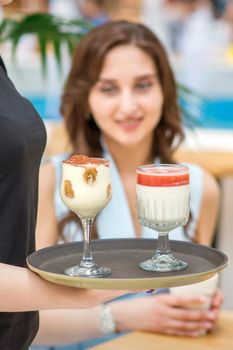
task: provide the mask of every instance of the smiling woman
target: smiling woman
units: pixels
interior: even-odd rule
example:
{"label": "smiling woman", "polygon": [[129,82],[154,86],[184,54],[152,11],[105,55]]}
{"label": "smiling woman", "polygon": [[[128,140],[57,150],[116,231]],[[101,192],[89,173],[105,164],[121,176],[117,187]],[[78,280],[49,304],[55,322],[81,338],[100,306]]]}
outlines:
{"label": "smiling woman", "polygon": [[[76,50],[69,75],[62,95],[61,109],[72,153],[83,154],[110,160],[112,175],[112,199],[106,208],[97,216],[92,238],[151,238],[155,235],[150,229],[141,226],[138,219],[136,197],[136,168],[141,165],[156,163],[174,163],[173,154],[183,137],[182,125],[177,101],[176,86],[166,53],[156,36],[145,25],[123,21],[115,21],[104,25],[91,31],[80,43]],[[221,303],[221,296],[218,292],[213,300],[211,315],[204,313],[196,315],[192,310],[185,310],[185,299],[175,299],[170,295],[141,297],[140,302],[136,298],[111,302],[109,306],[86,310],[82,313],[74,309],[72,313],[53,314],[45,312],[40,314],[47,325],[47,329],[42,327],[37,339],[38,343],[49,342],[54,344],[75,342],[114,332],[134,330],[141,330],[180,335],[193,336],[199,335],[203,329],[212,329],[216,320]],[[37,247],[41,248],[63,241],[82,240],[80,225],[76,218],[61,202],[59,193],[61,174],[61,162],[69,157],[69,152],[50,158],[41,169],[37,234]],[[211,244],[217,217],[219,198],[218,186],[211,176],[195,165],[189,163],[191,195],[190,203],[192,214],[186,228],[176,228],[171,235],[173,239],[190,240],[205,244]],[[52,337],[57,326],[60,331],[60,338]],[[91,344],[86,342],[82,349],[89,348]],[[72,348],[77,350],[77,344]]]}

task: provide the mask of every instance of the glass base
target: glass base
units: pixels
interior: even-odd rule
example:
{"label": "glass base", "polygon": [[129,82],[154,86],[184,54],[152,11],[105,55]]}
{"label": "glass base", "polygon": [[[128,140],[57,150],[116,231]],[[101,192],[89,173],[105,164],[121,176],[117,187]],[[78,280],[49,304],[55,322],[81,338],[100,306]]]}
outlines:
{"label": "glass base", "polygon": [[112,272],[113,271],[109,268],[105,267],[99,267],[96,265],[94,265],[90,267],[85,267],[78,265],[65,269],[64,271],[66,275],[77,277],[96,278],[100,278],[105,277],[111,274]]}
{"label": "glass base", "polygon": [[182,270],[186,269],[188,267],[188,263],[185,262],[180,260],[176,259],[171,253],[165,254],[156,253],[152,258],[146,261],[139,263],[140,268],[146,270],[150,271],[167,272],[173,271]]}

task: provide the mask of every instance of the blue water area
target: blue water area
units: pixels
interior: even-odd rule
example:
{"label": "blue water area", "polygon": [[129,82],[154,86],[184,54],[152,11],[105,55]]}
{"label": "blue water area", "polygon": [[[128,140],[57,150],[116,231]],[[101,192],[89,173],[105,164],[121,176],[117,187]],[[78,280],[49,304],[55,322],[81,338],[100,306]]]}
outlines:
{"label": "blue water area", "polygon": [[219,99],[209,99],[191,98],[187,100],[180,98],[179,102],[182,109],[186,111],[184,121],[187,126],[196,127],[208,128],[217,129],[233,129],[233,99]]}
{"label": "blue water area", "polygon": [[206,128],[214,128],[233,129],[233,99],[219,99],[217,100],[209,100],[203,103],[202,110],[202,116],[201,118],[202,126]]}
{"label": "blue water area", "polygon": [[[183,100],[181,104],[189,111],[189,114],[193,115],[193,120],[192,125],[205,128],[210,128],[233,129],[233,99],[218,99],[208,100],[206,99],[198,102],[194,107],[184,101]],[[27,96],[39,113],[44,120],[54,120],[56,121],[62,119],[59,111],[60,107],[60,96]]]}
{"label": "blue water area", "polygon": [[58,96],[26,96],[32,103],[44,121],[45,120],[52,120],[57,121],[61,119],[60,108],[60,97]]}

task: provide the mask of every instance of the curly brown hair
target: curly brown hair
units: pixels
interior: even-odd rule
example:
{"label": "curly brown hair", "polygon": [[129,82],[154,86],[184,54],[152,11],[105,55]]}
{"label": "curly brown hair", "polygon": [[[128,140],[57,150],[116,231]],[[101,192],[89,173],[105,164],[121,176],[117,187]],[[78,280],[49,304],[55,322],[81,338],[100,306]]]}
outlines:
{"label": "curly brown hair", "polygon": [[125,21],[113,21],[94,29],[85,36],[81,41],[74,54],[72,66],[65,85],[61,105],[61,110],[73,151],[74,152],[96,157],[102,157],[103,151],[100,140],[101,136],[101,132],[90,112],[88,101],[90,91],[99,78],[104,62],[106,56],[110,50],[120,45],[133,45],[147,53],[153,60],[158,73],[164,99],[161,118],[159,123],[154,131],[154,136],[150,155],[147,155],[152,159],[158,156],[162,163],[174,163],[173,157],[173,153],[184,137],[179,108],[178,109],[176,86],[174,76],[165,51],[161,43],[154,33],[142,24]]}

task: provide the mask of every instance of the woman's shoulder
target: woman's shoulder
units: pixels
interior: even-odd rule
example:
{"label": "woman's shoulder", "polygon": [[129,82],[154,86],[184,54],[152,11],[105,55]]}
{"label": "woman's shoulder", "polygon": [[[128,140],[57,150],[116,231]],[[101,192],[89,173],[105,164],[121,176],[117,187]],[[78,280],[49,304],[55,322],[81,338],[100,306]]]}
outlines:
{"label": "woman's shoulder", "polygon": [[192,196],[199,205],[201,205],[201,202],[208,200],[209,204],[212,201],[218,201],[220,194],[220,190],[219,185],[215,177],[210,173],[199,165],[191,163],[184,163],[189,167],[190,177],[190,185]]}
{"label": "woman's shoulder", "polygon": [[210,189],[210,191],[217,190],[219,186],[218,185],[216,178],[209,172],[203,168],[199,165],[191,163],[185,163],[185,165],[187,165],[189,169],[190,177],[190,183],[196,185],[199,183],[203,188],[203,190]]}
{"label": "woman's shoulder", "polygon": [[190,179],[190,183],[191,187],[199,188],[200,190],[201,191],[202,191],[204,175],[205,172],[203,168],[202,167],[198,165],[193,163],[186,162],[182,164],[188,167],[189,171]]}

